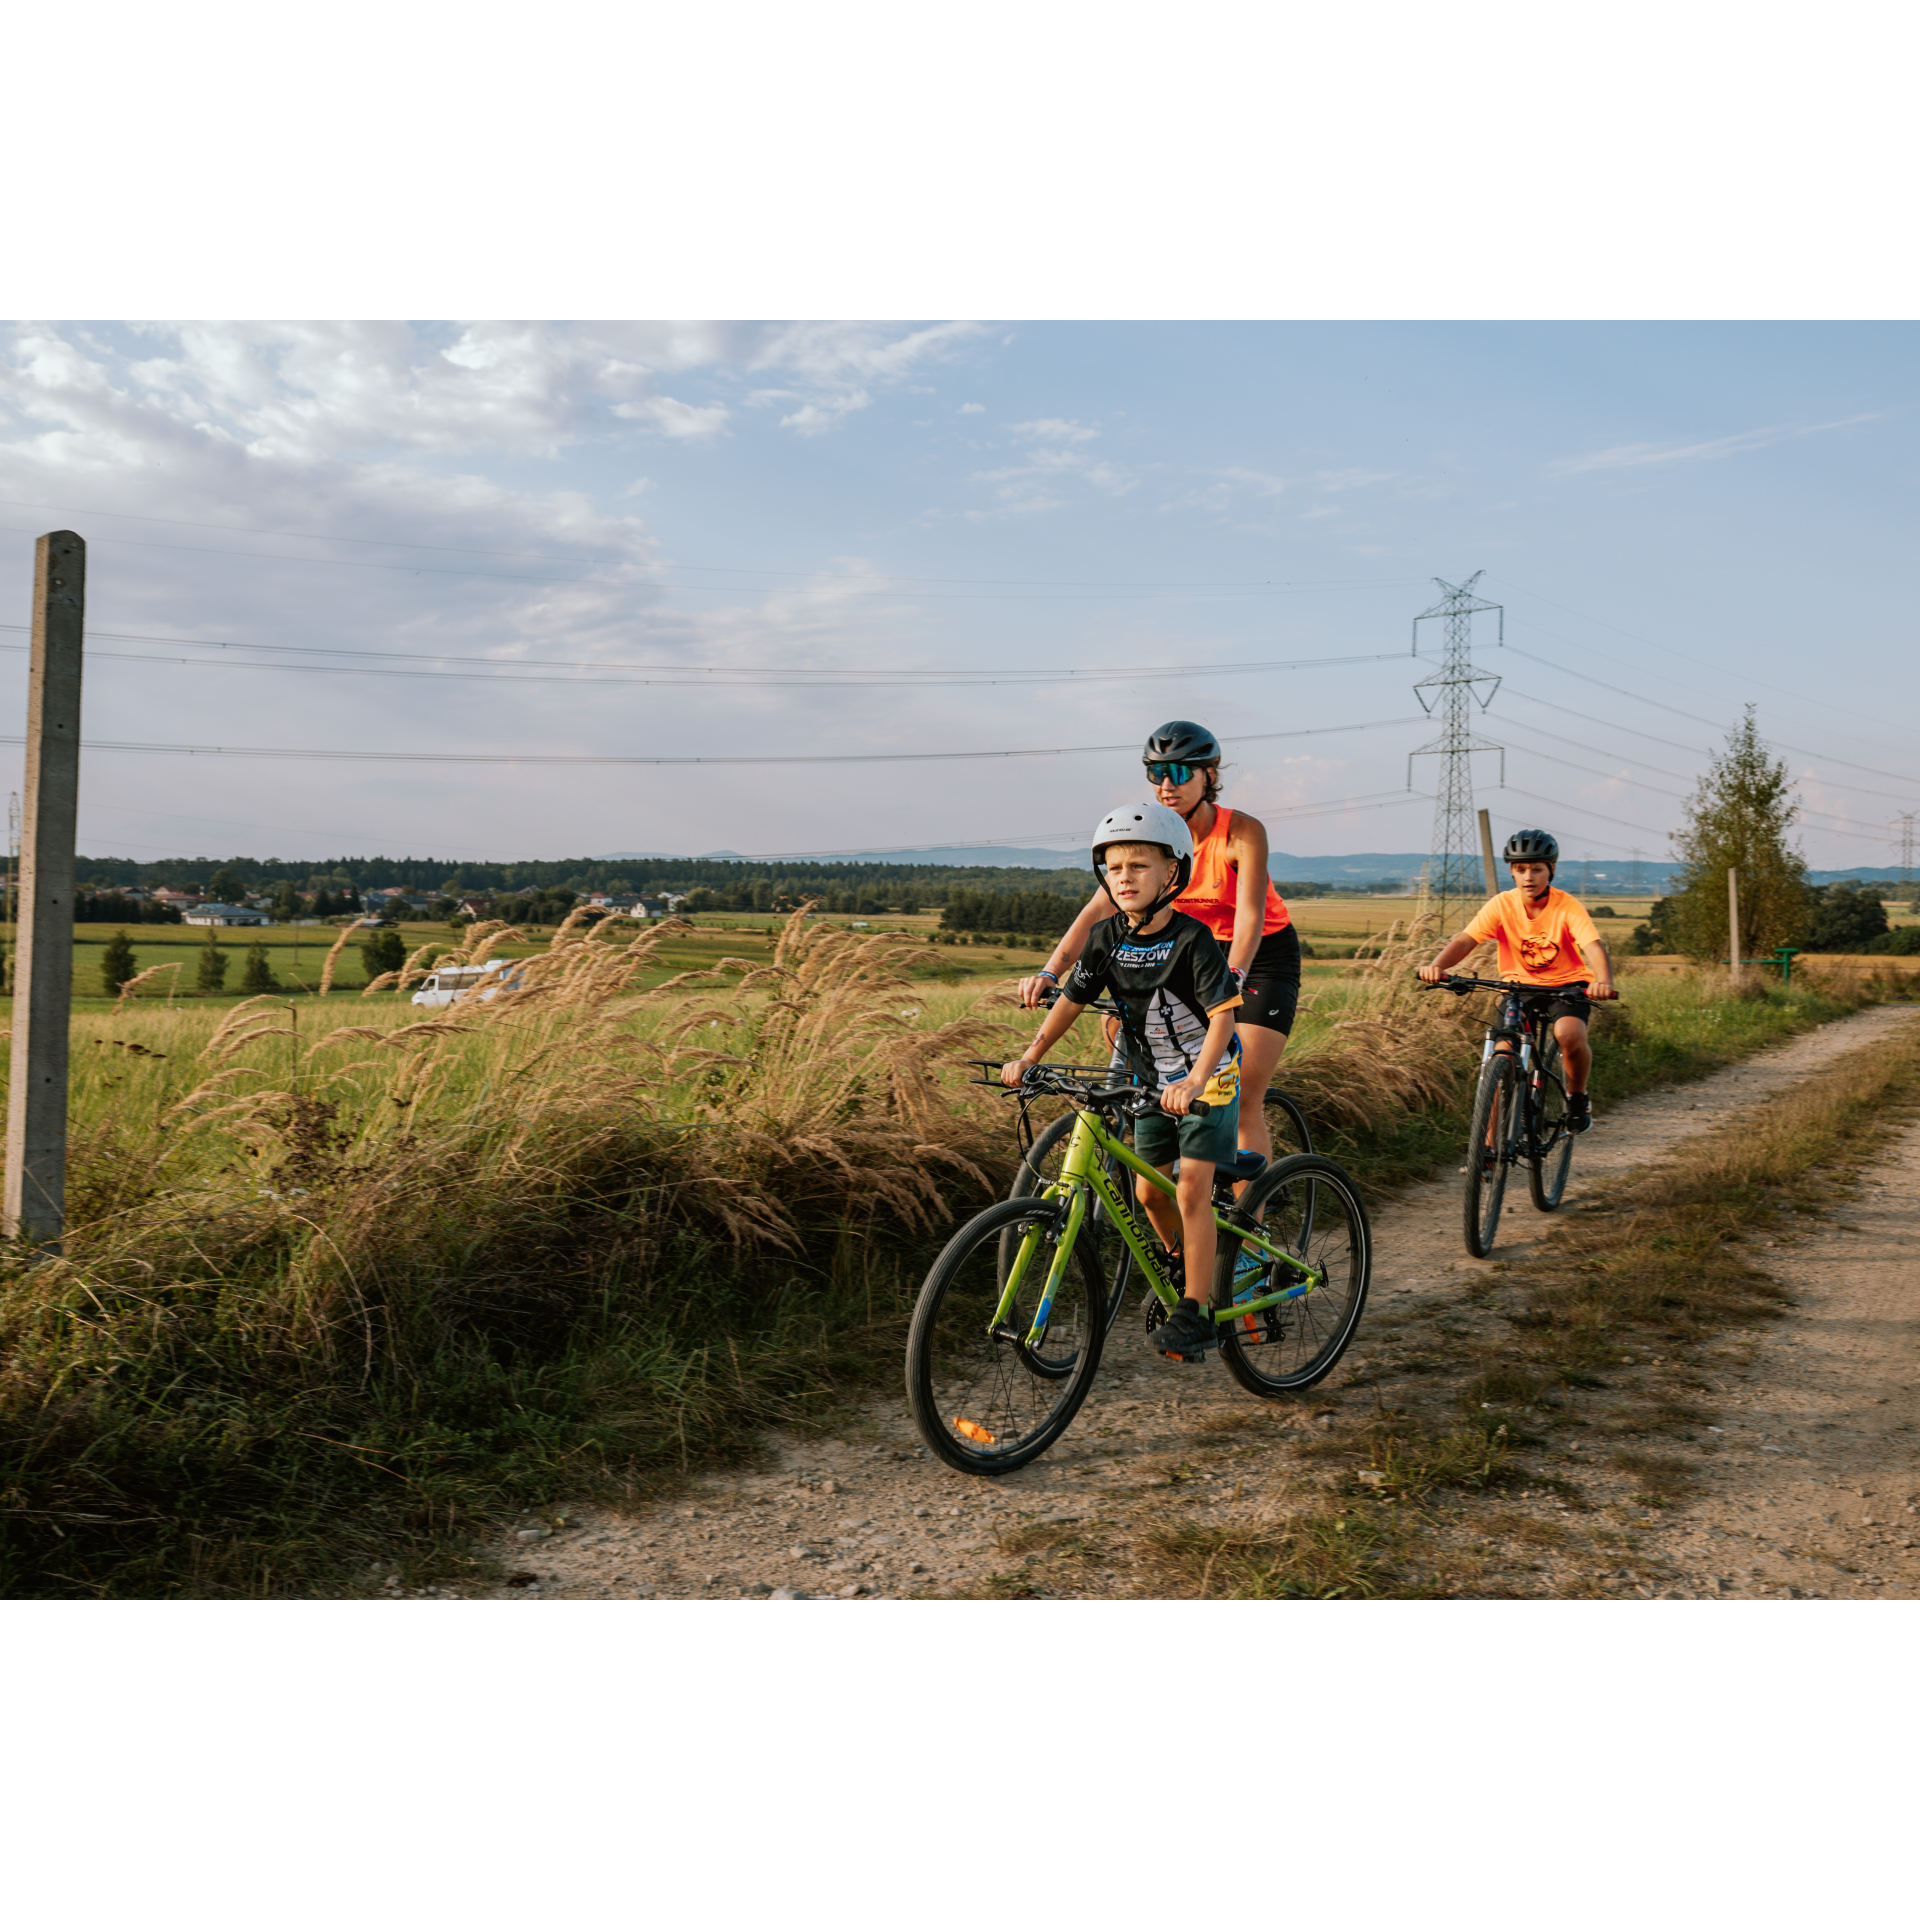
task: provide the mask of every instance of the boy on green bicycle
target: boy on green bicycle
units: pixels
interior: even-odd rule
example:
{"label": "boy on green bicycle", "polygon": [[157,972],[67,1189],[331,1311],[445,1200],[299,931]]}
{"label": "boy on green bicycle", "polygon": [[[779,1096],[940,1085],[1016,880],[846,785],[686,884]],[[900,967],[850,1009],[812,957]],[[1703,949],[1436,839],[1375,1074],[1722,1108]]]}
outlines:
{"label": "boy on green bicycle", "polygon": [[1014,1088],[1075,1023],[1085,1006],[1105,992],[1119,1005],[1126,1060],[1144,1087],[1159,1090],[1161,1111],[1135,1121],[1135,1151],[1167,1176],[1178,1158],[1177,1205],[1142,1179],[1137,1194],[1164,1245],[1184,1298],[1152,1340],[1170,1358],[1194,1359],[1219,1344],[1209,1307],[1217,1238],[1212,1209],[1214,1168],[1233,1164],[1237,1155],[1239,1060],[1234,1014],[1242,996],[1210,929],[1171,906],[1191,876],[1194,841],[1176,811],[1151,800],[1116,807],[1094,829],[1092,856],[1096,878],[1120,911],[1090,929],[1086,945],[1035,1039],[1019,1059],[1002,1067],[1003,1084]]}

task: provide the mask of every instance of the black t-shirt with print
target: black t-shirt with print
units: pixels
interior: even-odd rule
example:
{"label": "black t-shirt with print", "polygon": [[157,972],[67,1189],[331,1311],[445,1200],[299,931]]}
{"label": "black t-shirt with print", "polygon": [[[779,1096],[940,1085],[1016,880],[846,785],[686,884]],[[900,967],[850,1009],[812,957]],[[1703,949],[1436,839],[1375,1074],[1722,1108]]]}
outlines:
{"label": "black t-shirt with print", "polygon": [[[1159,1088],[1184,1078],[1200,1051],[1212,1013],[1239,1004],[1241,998],[1221,948],[1210,930],[1197,920],[1175,910],[1164,928],[1152,935],[1135,935],[1119,913],[1094,924],[1081,957],[1061,988],[1066,997],[1083,1006],[1109,991],[1122,1010],[1123,1041],[1130,1066],[1145,1086]],[[1237,1034],[1226,1058],[1237,1057]]]}

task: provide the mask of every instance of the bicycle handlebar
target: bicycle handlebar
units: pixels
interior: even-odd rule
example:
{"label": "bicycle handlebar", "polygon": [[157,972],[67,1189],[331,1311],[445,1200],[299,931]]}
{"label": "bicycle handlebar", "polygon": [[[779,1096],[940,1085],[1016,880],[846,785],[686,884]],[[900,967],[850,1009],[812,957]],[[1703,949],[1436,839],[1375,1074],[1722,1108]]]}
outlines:
{"label": "bicycle handlebar", "polygon": [[[1028,1067],[1018,1087],[1007,1087],[997,1079],[1004,1062],[974,1060],[969,1062],[984,1070],[981,1084],[994,1087],[1000,1092],[1026,1098],[1050,1093],[1086,1105],[1125,1105],[1135,1118],[1160,1110],[1157,1093],[1136,1086],[1110,1087],[1108,1069],[1051,1066],[1041,1063]],[[1204,1115],[1214,1111],[1212,1104],[1197,1099],[1188,1108],[1189,1114]]]}
{"label": "bicycle handlebar", "polygon": [[[1119,1018],[1122,1012],[1119,1004],[1110,997],[1102,997],[1085,1004],[1090,1011]],[[1062,996],[1062,990],[1057,986],[1046,991],[1037,1003],[1039,1007],[1051,1009]]]}
{"label": "bicycle handlebar", "polygon": [[[1480,976],[1450,975],[1437,982],[1417,981],[1417,986],[1421,991],[1443,990],[1464,994],[1477,989],[1515,994],[1524,996],[1589,998],[1586,984],[1576,982],[1558,986],[1536,987],[1503,980],[1491,980]],[[1616,993],[1613,1004],[1623,1004]]]}

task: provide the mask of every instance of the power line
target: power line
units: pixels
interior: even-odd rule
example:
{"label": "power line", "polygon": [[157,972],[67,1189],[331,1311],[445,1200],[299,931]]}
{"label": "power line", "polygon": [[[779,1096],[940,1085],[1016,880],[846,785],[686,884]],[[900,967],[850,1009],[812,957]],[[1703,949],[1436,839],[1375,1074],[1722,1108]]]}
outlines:
{"label": "power line", "polygon": [[[89,650],[88,659],[321,674],[569,685],[670,686],[800,686],[1031,685],[1227,675],[1398,660],[1398,651],[1366,656],[1332,656],[1261,662],[1142,667],[966,669],[828,669],[644,666],[622,667],[617,663],[492,661],[483,656],[430,655],[244,642],[164,641],[160,636],[101,634],[95,637],[178,645],[237,647],[250,651],[340,656],[366,660],[456,661],[505,669],[524,664],[583,669],[577,673],[471,672],[364,666],[309,665],[290,661],[249,661],[190,656],[164,657]],[[0,651],[27,652],[29,648],[0,642]],[[0,623],[0,630],[26,631],[13,623]]]}
{"label": "power line", "polygon": [[[1701,757],[1709,756],[1712,750],[1669,740],[1661,736],[1655,736],[1585,710],[1568,708],[1502,682],[1512,697],[1592,724],[1596,723],[1615,731]],[[1864,789],[1821,775],[1823,785],[1846,792],[1858,793],[1868,797],[1885,798],[1905,797],[1886,794],[1878,790]],[[1797,752],[1802,750],[1788,747],[1786,751]],[[1541,729],[1542,737],[1556,737],[1546,734]],[[1653,767],[1653,771],[1670,771]],[[1512,651],[1521,651],[1516,647]]]}
{"label": "power line", "polygon": [[[1643,692],[1621,688],[1542,656],[1535,655],[1515,645],[1506,650],[1643,705],[1654,706],[1683,718],[1724,731],[1725,723],[1687,712],[1651,698]],[[1920,775],[1907,774],[1838,758],[1771,736],[1769,744],[1831,764],[1920,785]]]}
{"label": "power line", "polygon": [[[1676,656],[1692,660],[1697,665],[1716,675],[1723,671],[1719,667],[1675,648],[1670,641],[1650,639],[1629,629],[1620,628],[1583,611],[1555,601],[1500,574],[1518,591],[1560,611],[1657,651],[1664,657]],[[1788,697],[1797,703],[1818,705],[1858,722],[1874,725],[1876,720],[1811,696],[1803,685],[1789,688],[1762,681],[1754,682]]]}
{"label": "power line", "polygon": [[[82,750],[130,753],[303,761],[368,761],[430,764],[550,765],[555,766],[719,766],[857,764],[1014,759],[1139,752],[1137,742],[1079,747],[852,754],[705,756],[563,755],[524,752],[452,753],[344,748],[293,748],[83,740]],[[1328,727],[1222,737],[1227,744],[1255,743],[1339,734],[1413,724],[1412,716]],[[24,744],[24,736],[0,735],[0,744]]]}

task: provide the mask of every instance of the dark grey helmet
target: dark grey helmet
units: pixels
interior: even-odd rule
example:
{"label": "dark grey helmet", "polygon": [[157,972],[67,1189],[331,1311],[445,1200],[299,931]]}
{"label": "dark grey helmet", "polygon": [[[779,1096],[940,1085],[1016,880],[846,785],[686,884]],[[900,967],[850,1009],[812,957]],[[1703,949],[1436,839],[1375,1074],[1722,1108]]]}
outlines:
{"label": "dark grey helmet", "polygon": [[1557,865],[1559,854],[1558,844],[1552,835],[1539,828],[1523,828],[1515,832],[1506,843],[1503,853],[1503,860],[1509,863],[1517,861],[1543,861]]}
{"label": "dark grey helmet", "polygon": [[1200,766],[1216,766],[1221,760],[1220,742],[1208,729],[1189,721],[1172,721],[1161,726],[1151,735],[1143,750],[1143,763],[1177,762]]}

